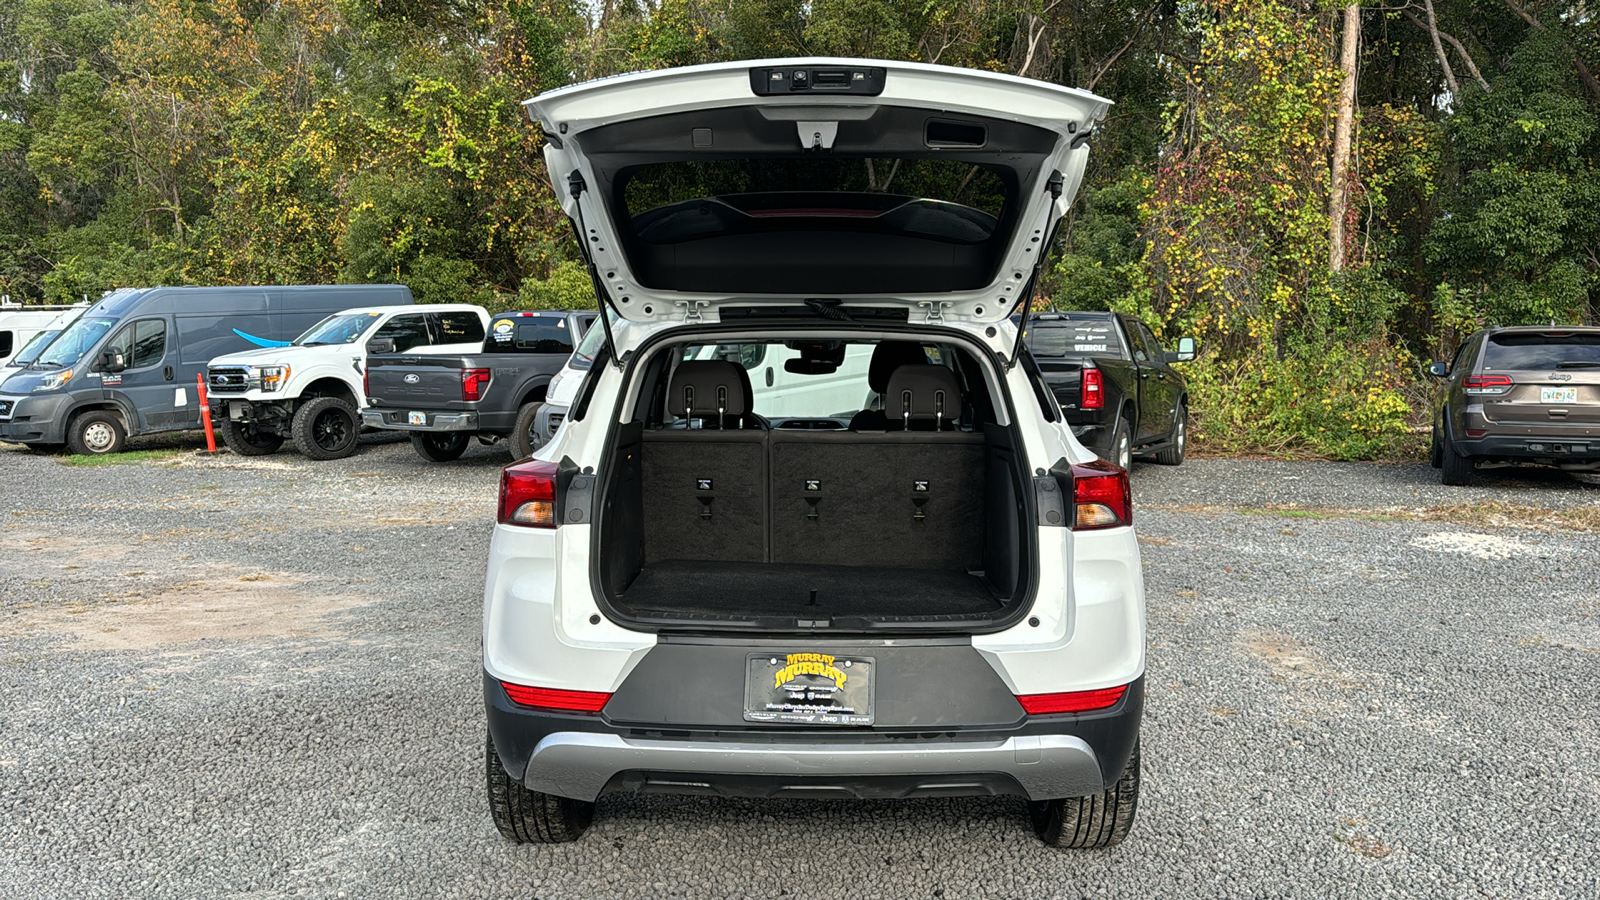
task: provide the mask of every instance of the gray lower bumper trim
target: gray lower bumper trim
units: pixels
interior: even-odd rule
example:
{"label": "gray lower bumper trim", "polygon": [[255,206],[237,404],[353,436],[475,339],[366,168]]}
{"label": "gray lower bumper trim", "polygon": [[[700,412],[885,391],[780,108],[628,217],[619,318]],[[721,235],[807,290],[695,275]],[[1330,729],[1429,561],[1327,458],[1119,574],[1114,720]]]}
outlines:
{"label": "gray lower bumper trim", "polygon": [[631,740],[612,734],[557,732],[542,739],[534,750],[524,778],[528,789],[583,800],[594,800],[615,775],[632,770],[731,776],[839,778],[886,776],[948,776],[1000,774],[1014,778],[1032,800],[1095,795],[1104,789],[1096,755],[1086,742],[1076,737],[1060,735],[1014,737],[996,741],[889,744],[790,743],[747,744],[689,741]]}
{"label": "gray lower bumper trim", "polygon": [[362,410],[363,425],[390,430],[413,431],[476,431],[478,427],[478,415],[474,413],[450,414],[436,414],[431,416],[428,425],[410,425],[401,413],[367,410]]}

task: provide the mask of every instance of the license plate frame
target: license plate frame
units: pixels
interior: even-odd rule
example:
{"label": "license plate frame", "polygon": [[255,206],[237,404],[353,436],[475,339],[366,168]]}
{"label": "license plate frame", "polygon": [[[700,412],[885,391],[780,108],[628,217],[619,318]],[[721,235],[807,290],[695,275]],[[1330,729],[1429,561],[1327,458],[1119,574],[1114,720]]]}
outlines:
{"label": "license plate frame", "polygon": [[875,724],[876,659],[871,657],[849,654],[839,655],[805,651],[795,653],[771,652],[746,654],[743,720],[754,723],[785,725],[868,726]]}
{"label": "license plate frame", "polygon": [[428,424],[427,419],[427,414],[424,412],[417,412],[413,411],[408,413],[408,424],[414,426],[425,426]]}
{"label": "license plate frame", "polygon": [[1545,404],[1577,404],[1577,387],[1555,387],[1541,386],[1540,391],[1540,403]]}

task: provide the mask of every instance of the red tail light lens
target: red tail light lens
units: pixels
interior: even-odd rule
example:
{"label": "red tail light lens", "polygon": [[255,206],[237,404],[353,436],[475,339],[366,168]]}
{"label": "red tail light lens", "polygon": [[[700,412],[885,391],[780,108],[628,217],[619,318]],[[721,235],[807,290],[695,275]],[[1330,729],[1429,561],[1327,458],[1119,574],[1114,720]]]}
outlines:
{"label": "red tail light lens", "polygon": [[1073,530],[1091,530],[1131,525],[1132,506],[1127,471],[1105,460],[1096,460],[1089,463],[1072,465],[1076,509]]}
{"label": "red tail light lens", "polygon": [[370,399],[372,395],[370,388],[370,367],[363,367],[363,396]]}
{"label": "red tail light lens", "polygon": [[1104,407],[1103,373],[1097,368],[1083,369],[1080,382],[1081,388],[1080,409],[1100,409]]}
{"label": "red tail light lens", "polygon": [[1468,395],[1497,395],[1506,393],[1511,389],[1512,379],[1505,375],[1474,375],[1463,378],[1463,387]]}
{"label": "red tail light lens", "polygon": [[498,520],[502,524],[542,528],[555,528],[556,464],[534,459],[505,468],[502,472]]}
{"label": "red tail light lens", "polygon": [[1017,699],[1027,714],[1037,715],[1090,712],[1109,708],[1116,705],[1128,690],[1125,685],[1105,689],[1045,694],[1018,695]]}
{"label": "red tail light lens", "polygon": [[612,693],[563,690],[525,686],[501,682],[502,687],[511,701],[519,706],[554,711],[592,714],[601,711],[611,697]]}
{"label": "red tail light lens", "polygon": [[485,368],[463,370],[463,400],[470,401],[480,400],[491,379],[490,369]]}

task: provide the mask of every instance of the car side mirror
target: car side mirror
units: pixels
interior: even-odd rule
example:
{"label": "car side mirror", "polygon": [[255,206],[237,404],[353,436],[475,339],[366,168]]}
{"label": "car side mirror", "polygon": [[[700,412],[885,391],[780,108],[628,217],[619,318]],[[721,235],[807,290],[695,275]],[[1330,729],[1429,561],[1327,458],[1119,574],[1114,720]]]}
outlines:
{"label": "car side mirror", "polygon": [[366,349],[368,354],[391,354],[396,352],[396,344],[393,338],[375,338],[367,342]]}
{"label": "car side mirror", "polygon": [[1191,337],[1183,337],[1178,340],[1176,351],[1169,353],[1169,362],[1186,362],[1194,360],[1197,354],[1197,345],[1195,339]]}
{"label": "car side mirror", "polygon": [[111,373],[120,373],[126,369],[125,357],[121,350],[116,348],[112,348],[103,352],[101,358],[101,368],[105,371]]}
{"label": "car side mirror", "polygon": [[1439,362],[1435,361],[1430,363],[1427,368],[1427,373],[1433,377],[1444,378],[1448,376],[1448,365],[1443,362]]}

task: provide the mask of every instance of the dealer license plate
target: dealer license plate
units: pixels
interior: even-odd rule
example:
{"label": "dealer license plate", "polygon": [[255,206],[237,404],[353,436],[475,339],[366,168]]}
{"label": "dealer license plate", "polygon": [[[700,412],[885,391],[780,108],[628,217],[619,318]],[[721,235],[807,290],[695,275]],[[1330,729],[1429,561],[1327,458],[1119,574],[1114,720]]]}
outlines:
{"label": "dealer license plate", "polygon": [[427,414],[424,412],[408,412],[408,424],[415,426],[425,426],[427,423]]}
{"label": "dealer license plate", "polygon": [[872,658],[834,655],[812,652],[752,654],[747,655],[744,719],[750,722],[821,725],[870,725],[874,723],[873,698],[875,662]]}
{"label": "dealer license plate", "polygon": [[1553,404],[1575,404],[1577,400],[1577,387],[1541,387],[1540,403]]}

